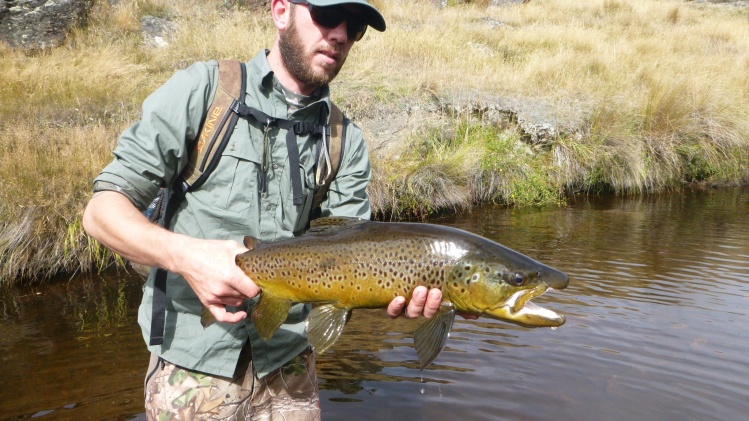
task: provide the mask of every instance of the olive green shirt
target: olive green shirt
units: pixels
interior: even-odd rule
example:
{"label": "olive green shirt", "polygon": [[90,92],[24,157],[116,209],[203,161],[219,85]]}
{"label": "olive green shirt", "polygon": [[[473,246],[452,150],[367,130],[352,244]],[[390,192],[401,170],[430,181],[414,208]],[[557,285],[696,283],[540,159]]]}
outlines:
{"label": "olive green shirt", "polygon": [[[217,167],[201,187],[187,194],[172,220],[172,230],[197,238],[242,240],[247,235],[271,242],[301,234],[307,224],[314,192],[316,137],[304,135],[297,137],[304,201],[302,205],[294,205],[286,143],[286,130],[271,127],[268,140],[270,159],[267,171],[267,190],[261,193],[259,185],[264,149],[263,127],[255,122],[240,118]],[[144,101],[141,120],[123,133],[114,152],[115,159],[95,178],[95,190],[116,190],[126,195],[140,209],[144,209],[156,195],[160,187],[170,186],[184,169],[205,113],[213,98],[218,75],[218,63],[212,61],[198,63],[178,72]],[[215,323],[204,329],[200,322],[202,304],[184,279],[170,272],[167,279],[166,325],[163,344],[148,348],[171,363],[190,369],[225,377],[234,376],[239,354],[247,340],[251,341],[253,362],[259,376],[263,376],[291,359],[308,346],[304,327],[309,305],[297,305],[293,307],[286,322],[267,343],[260,338],[249,318],[237,324]],[[340,169],[322,205],[322,216],[339,216],[370,217],[370,206],[366,191],[370,173],[367,149],[360,129],[345,118],[346,138]],[[330,108],[328,87],[320,88],[319,99],[291,113],[282,88],[266,60],[267,51],[261,51],[248,65],[246,104],[274,117],[297,121],[317,122],[321,105],[325,102]],[[153,269],[146,284],[139,312],[139,322],[147,344],[150,336],[154,274]],[[248,300],[246,310],[250,310],[254,300]]]}

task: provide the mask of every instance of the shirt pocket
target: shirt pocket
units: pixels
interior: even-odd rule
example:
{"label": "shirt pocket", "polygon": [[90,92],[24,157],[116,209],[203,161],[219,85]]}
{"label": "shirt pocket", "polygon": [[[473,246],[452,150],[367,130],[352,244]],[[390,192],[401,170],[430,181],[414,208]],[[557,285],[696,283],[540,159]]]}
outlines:
{"label": "shirt pocket", "polygon": [[262,159],[253,148],[239,147],[241,140],[232,138],[222,154],[216,167],[200,188],[192,192],[198,200],[209,206],[235,213],[241,213],[253,206],[258,207],[258,177],[261,167]]}

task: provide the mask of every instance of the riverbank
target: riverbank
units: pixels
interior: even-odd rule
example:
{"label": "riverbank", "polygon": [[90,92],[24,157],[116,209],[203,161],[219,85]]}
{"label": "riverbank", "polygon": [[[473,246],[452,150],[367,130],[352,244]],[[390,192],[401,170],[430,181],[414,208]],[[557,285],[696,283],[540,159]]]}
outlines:
{"label": "riverbank", "polygon": [[[749,9],[698,2],[644,0],[579,2],[564,0],[491,7],[484,2],[440,8],[427,1],[377,1],[389,24],[386,33],[371,32],[355,47],[333,89],[336,102],[364,129],[372,153],[373,175],[370,193],[378,219],[420,217],[435,212],[466,210],[476,203],[492,202],[524,206],[562,203],[569,194],[582,191],[628,194],[675,189],[686,183],[744,184],[749,176]],[[0,182],[0,284],[44,280],[60,272],[87,272],[122,262],[87,237],[80,226],[81,213],[90,195],[90,182],[109,159],[119,133],[137,119],[141,101],[175,71],[195,61],[216,58],[247,59],[273,42],[274,30],[265,12],[239,8],[227,9],[224,1],[124,0],[114,6],[100,1],[88,27],[77,31],[64,47],[29,55],[0,46]],[[177,29],[162,48],[145,45],[140,19],[147,15],[171,21]]]}

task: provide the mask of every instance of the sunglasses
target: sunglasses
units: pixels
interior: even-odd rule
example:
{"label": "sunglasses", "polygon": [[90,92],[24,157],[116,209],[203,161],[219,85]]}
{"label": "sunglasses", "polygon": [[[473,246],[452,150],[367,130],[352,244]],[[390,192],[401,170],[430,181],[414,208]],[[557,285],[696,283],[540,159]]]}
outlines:
{"label": "sunglasses", "polygon": [[362,40],[367,28],[367,23],[363,22],[361,17],[340,6],[335,6],[323,7],[310,4],[305,0],[289,0],[290,3],[307,6],[309,10],[312,20],[317,24],[326,28],[332,29],[338,27],[342,22],[346,21],[347,27],[347,37],[356,41]]}

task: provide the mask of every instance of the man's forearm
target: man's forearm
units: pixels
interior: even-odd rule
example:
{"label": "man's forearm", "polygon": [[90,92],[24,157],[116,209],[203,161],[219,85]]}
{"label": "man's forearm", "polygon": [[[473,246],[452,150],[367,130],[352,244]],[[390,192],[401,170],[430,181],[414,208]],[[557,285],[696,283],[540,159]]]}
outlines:
{"label": "man's forearm", "polygon": [[174,259],[169,251],[182,236],[168,231],[152,223],[122,194],[114,191],[103,191],[95,194],[89,203],[83,215],[83,226],[87,233],[105,246],[127,259],[136,263],[157,267],[172,269],[174,265]]}

